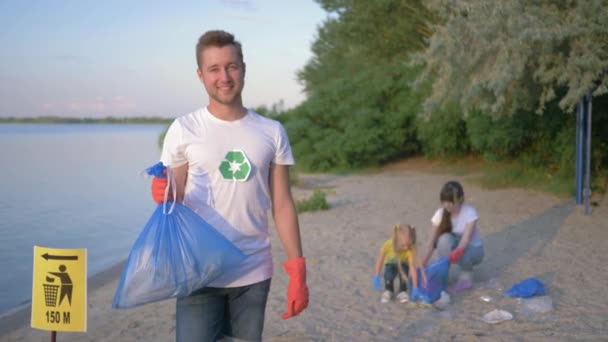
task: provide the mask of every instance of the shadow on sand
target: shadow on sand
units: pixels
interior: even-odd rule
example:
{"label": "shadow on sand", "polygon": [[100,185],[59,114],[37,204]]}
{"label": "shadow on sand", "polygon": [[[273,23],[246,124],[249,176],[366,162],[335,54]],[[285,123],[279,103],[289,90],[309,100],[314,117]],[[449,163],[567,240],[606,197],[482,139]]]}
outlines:
{"label": "shadow on sand", "polygon": [[476,282],[483,282],[499,276],[510,266],[520,259],[522,255],[537,256],[541,255],[546,245],[554,239],[567,217],[572,213],[575,208],[575,201],[566,201],[547,209],[539,214],[517,224],[506,227],[500,231],[483,237],[485,255],[484,260],[476,271]]}

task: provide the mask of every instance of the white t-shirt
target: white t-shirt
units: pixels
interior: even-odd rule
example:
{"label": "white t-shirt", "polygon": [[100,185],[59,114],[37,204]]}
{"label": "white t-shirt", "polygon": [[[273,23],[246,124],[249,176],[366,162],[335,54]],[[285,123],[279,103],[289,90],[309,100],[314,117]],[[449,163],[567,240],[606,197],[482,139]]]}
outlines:
{"label": "white t-shirt", "polygon": [[[270,207],[269,171],[271,163],[281,165],[294,165],[294,160],[286,132],[278,121],[269,119],[249,110],[243,118],[235,121],[223,121],[212,115],[205,107],[194,112],[178,118],[172,123],[166,134],[160,160],[167,166],[174,168],[188,163],[188,171],[184,197],[184,204],[201,216],[243,252],[247,257],[239,266],[225,273],[207,286],[214,287],[234,287],[248,285],[268,279],[272,276],[273,270],[268,223],[268,214]],[[243,163],[246,159],[250,163]]]}
{"label": "white t-shirt", "polygon": [[[455,216],[451,214],[452,232],[460,236],[464,234],[467,224],[468,224],[479,219],[479,217],[476,209],[464,202],[461,207],[460,212]],[[469,244],[472,246],[481,246],[482,244],[479,231],[475,223]],[[443,213],[444,208],[439,208],[432,217],[431,221],[434,226],[439,226]]]}

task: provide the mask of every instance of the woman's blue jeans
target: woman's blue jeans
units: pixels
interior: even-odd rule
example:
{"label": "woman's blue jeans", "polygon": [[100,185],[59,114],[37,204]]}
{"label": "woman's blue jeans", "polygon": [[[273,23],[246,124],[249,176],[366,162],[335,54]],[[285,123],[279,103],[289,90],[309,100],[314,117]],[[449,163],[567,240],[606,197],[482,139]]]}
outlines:
{"label": "woman's blue jeans", "polygon": [[[469,244],[465,249],[463,255],[456,264],[460,266],[463,271],[471,271],[474,265],[480,264],[484,256],[484,250],[482,245],[478,246],[472,246]],[[437,251],[440,256],[448,256],[452,250],[456,248],[460,242],[461,236],[451,233],[444,233],[439,238],[437,244]]]}
{"label": "woman's blue jeans", "polygon": [[207,342],[216,341],[223,337],[231,337],[246,341],[261,341],[264,324],[264,316],[271,280],[269,279],[262,282],[246,286],[231,288],[218,288],[206,287],[196,291],[186,297],[178,298],[176,302],[176,342]]}

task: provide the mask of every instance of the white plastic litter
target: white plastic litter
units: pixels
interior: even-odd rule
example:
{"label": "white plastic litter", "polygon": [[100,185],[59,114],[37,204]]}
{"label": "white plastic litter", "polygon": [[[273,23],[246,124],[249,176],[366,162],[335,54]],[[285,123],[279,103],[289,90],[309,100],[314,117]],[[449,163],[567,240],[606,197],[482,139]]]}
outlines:
{"label": "white plastic litter", "polygon": [[545,313],[549,312],[553,310],[553,305],[552,300],[550,296],[536,296],[538,297],[527,298],[522,300],[523,307],[522,312],[531,314],[538,313]]}
{"label": "white plastic litter", "polygon": [[493,298],[491,296],[487,295],[484,295],[480,296],[480,299],[485,302],[489,302],[488,303],[493,301]]}
{"label": "white plastic litter", "polygon": [[449,305],[451,301],[451,297],[450,296],[447,292],[443,291],[442,291],[440,295],[440,298],[433,304],[435,308],[439,309],[440,310],[444,310]]}
{"label": "white plastic litter", "polygon": [[511,320],[513,319],[513,315],[509,312],[504,310],[496,309],[492,311],[485,314],[482,318],[483,321],[490,324],[496,324],[505,321]]}
{"label": "white plastic litter", "polygon": [[483,283],[480,283],[478,287],[484,289],[495,289],[501,292],[502,292],[503,288],[501,284],[497,279],[493,278]]}

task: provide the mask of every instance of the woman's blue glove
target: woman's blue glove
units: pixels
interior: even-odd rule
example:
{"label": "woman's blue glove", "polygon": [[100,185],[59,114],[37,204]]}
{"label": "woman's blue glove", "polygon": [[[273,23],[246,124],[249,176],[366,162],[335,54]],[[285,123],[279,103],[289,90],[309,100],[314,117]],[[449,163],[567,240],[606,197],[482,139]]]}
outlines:
{"label": "woman's blue glove", "polygon": [[382,280],[380,276],[379,275],[375,275],[372,279],[372,284],[374,288],[378,291],[382,291],[383,287]]}

